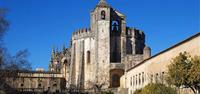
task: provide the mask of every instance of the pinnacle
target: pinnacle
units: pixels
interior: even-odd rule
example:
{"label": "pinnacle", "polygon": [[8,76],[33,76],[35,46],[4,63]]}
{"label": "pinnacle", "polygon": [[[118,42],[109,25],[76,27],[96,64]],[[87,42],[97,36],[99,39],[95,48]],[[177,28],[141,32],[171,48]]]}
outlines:
{"label": "pinnacle", "polygon": [[98,6],[105,7],[109,6],[108,5],[106,1],[107,0],[100,0],[98,4]]}

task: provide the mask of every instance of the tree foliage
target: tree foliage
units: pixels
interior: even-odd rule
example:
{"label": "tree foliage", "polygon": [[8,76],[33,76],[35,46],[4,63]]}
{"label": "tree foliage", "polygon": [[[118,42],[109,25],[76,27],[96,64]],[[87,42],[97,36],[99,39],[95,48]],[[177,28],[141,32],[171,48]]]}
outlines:
{"label": "tree foliage", "polygon": [[200,56],[194,56],[191,61],[192,65],[189,71],[189,83],[190,83],[192,87],[196,89],[200,92]]}
{"label": "tree foliage", "polygon": [[0,68],[3,66],[4,56],[5,51],[3,45],[2,41],[3,37],[3,36],[5,33],[9,25],[7,20],[5,18],[5,14],[6,10],[2,8],[0,8]]}
{"label": "tree foliage", "polygon": [[198,56],[191,57],[188,53],[184,52],[185,53],[180,53],[177,57],[173,58],[171,63],[168,67],[168,74],[167,79],[166,79],[169,84],[174,85],[177,87],[181,87],[190,88],[192,89],[194,93],[198,93],[195,91],[200,91],[200,57]]}
{"label": "tree foliage", "polygon": [[9,25],[8,21],[5,19],[5,15],[6,9],[0,8],[0,38],[1,40],[3,36]]}
{"label": "tree foliage", "polygon": [[172,63],[168,66],[168,75],[170,76],[167,76],[167,82],[170,84],[172,84],[176,86],[176,87],[180,87],[180,86],[188,84],[187,79],[188,81],[189,76],[188,71],[189,73],[189,69],[191,65],[190,56],[186,53],[180,53],[179,56],[176,57],[172,59]]}
{"label": "tree foliage", "polygon": [[27,59],[29,55],[29,53],[27,49],[23,50],[19,50],[14,56],[10,56],[8,55],[4,57],[6,57],[4,61],[5,61],[6,64],[4,64],[3,69],[6,70],[21,71],[27,71],[32,69],[31,66],[31,65]]}
{"label": "tree foliage", "polygon": [[137,90],[133,93],[136,94],[176,94],[176,90],[170,87],[165,86],[164,84],[156,83],[151,83],[149,84],[142,89],[141,90]]}
{"label": "tree foliage", "polygon": [[5,15],[6,11],[5,9],[0,8],[0,93],[13,94],[15,93],[15,90],[11,87],[13,86],[9,86],[6,81],[7,77],[16,77],[18,71],[24,71],[31,70],[31,66],[27,59],[28,55],[29,55],[28,50],[21,50],[16,53],[17,54],[13,56],[8,53],[6,49],[3,45],[3,37],[7,30],[9,26],[9,22],[5,19]]}
{"label": "tree foliage", "polygon": [[109,91],[102,91],[101,94],[115,94],[113,92]]}
{"label": "tree foliage", "polygon": [[[12,56],[8,53],[7,52],[6,48],[4,47],[3,46],[2,42],[1,40],[0,47],[0,70],[30,70],[31,68],[31,66],[27,59],[27,58],[29,54],[28,50],[21,50],[16,53],[16,55]],[[5,18],[6,9],[0,8],[0,40],[4,39],[3,38],[3,36],[7,30],[9,26],[9,24],[7,20]]]}

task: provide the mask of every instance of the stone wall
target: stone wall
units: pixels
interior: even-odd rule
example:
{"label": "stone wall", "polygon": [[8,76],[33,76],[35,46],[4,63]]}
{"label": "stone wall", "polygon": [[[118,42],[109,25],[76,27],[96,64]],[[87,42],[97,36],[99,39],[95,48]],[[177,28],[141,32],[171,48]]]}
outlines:
{"label": "stone wall", "polygon": [[17,90],[22,91],[34,91],[43,92],[49,90],[51,90],[48,92],[54,92],[64,90],[66,86],[66,82],[63,76],[61,76],[63,75],[58,73],[42,72],[19,72],[17,76],[13,76],[7,77],[6,81],[8,85]]}

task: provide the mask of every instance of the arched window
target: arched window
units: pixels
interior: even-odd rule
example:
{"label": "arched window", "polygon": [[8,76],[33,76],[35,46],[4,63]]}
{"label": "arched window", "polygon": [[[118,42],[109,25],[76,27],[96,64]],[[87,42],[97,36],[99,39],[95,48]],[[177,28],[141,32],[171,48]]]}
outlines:
{"label": "arched window", "polygon": [[119,25],[118,21],[112,21],[112,31],[118,31],[119,29]]}
{"label": "arched window", "polygon": [[155,81],[158,82],[159,78],[158,80],[159,76],[158,78],[159,74],[157,72],[156,74]]}
{"label": "arched window", "polygon": [[53,87],[57,87],[57,84],[53,84]]}
{"label": "arched window", "polygon": [[66,58],[64,61],[64,64],[67,64],[68,62]]}
{"label": "arched window", "polygon": [[139,86],[141,83],[141,74],[139,74]]}
{"label": "arched window", "polygon": [[130,86],[132,86],[132,76],[130,79]]}
{"label": "arched window", "polygon": [[144,72],[142,72],[142,84],[144,84]]}
{"label": "arched window", "polygon": [[153,82],[153,77],[152,73],[150,78],[151,82]]}
{"label": "arched window", "polygon": [[101,19],[104,20],[105,20],[105,16],[106,14],[104,10],[102,11],[101,12]]}
{"label": "arched window", "polygon": [[23,85],[25,84],[21,84],[21,87],[25,86]]}
{"label": "arched window", "polygon": [[133,76],[133,87],[135,84],[135,76]]}
{"label": "arched window", "polygon": [[38,88],[41,88],[42,86],[40,82],[38,85]]}
{"label": "arched window", "polygon": [[90,63],[90,58],[91,60],[90,55],[90,51],[87,51],[87,63]]}
{"label": "arched window", "polygon": [[136,86],[138,82],[137,83],[138,79],[138,76],[136,74]]}

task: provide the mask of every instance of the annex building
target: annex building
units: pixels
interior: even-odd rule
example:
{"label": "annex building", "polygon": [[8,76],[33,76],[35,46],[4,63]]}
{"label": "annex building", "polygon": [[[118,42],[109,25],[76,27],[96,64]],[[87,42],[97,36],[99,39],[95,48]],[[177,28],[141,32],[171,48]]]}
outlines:
{"label": "annex building", "polygon": [[[167,68],[170,63],[171,63],[172,59],[173,58],[179,55],[179,53],[183,52],[187,52],[188,53],[192,56],[200,56],[200,33],[194,35],[189,38],[182,41],[183,42],[178,43],[175,45],[155,55],[150,57],[151,58],[146,59],[135,65],[129,68],[127,68],[125,73],[121,78],[121,83],[120,88],[119,90],[123,91],[124,88],[126,92],[125,94],[131,94],[138,89],[142,88],[148,84],[152,82],[157,82],[157,81],[165,83],[164,78],[164,77],[167,73]],[[182,88],[180,91],[185,93],[180,93],[183,94],[193,94],[192,90]]]}

